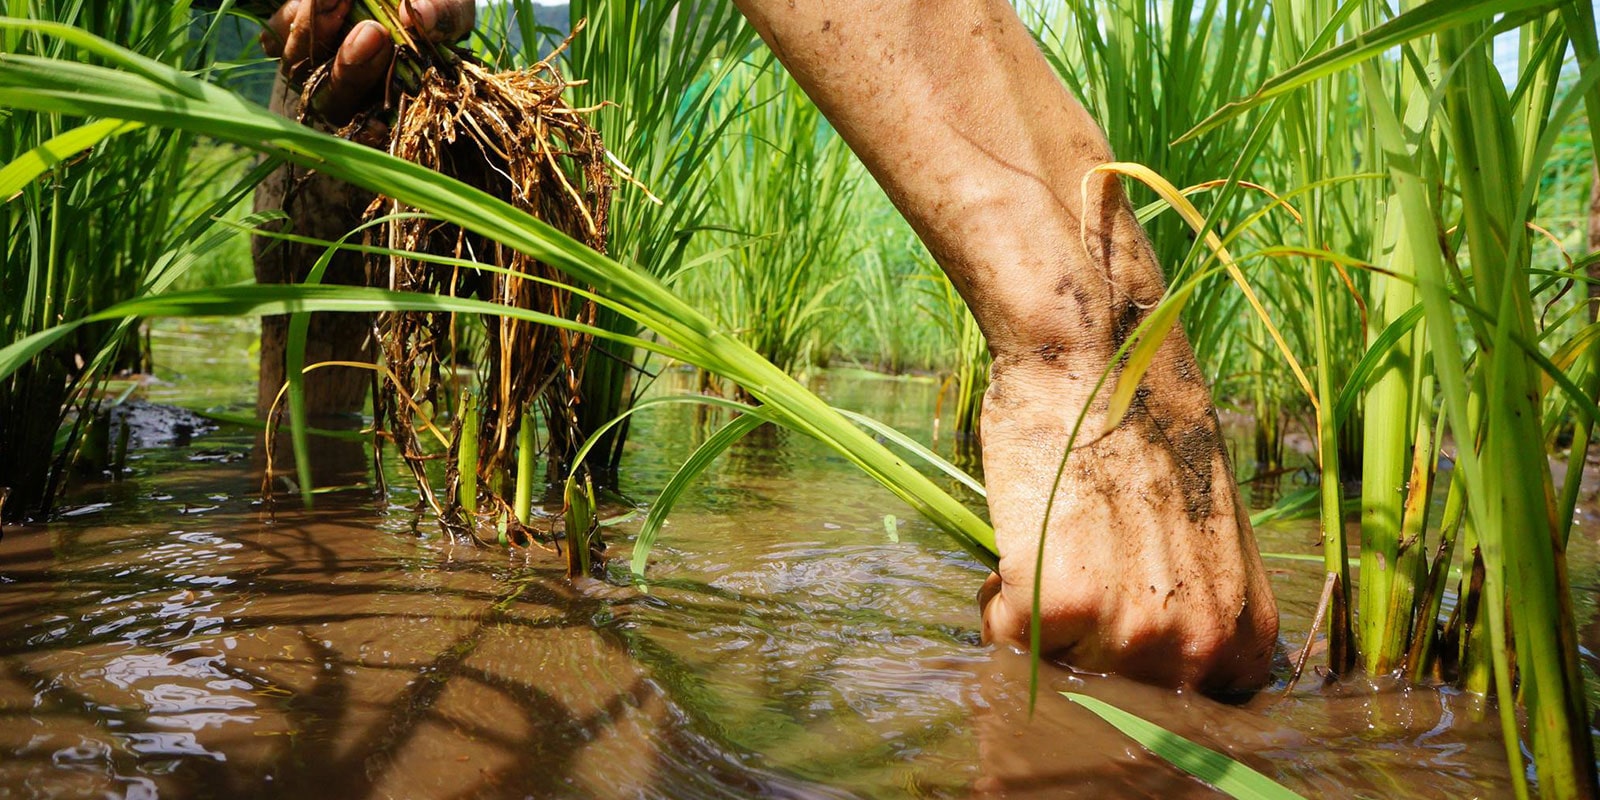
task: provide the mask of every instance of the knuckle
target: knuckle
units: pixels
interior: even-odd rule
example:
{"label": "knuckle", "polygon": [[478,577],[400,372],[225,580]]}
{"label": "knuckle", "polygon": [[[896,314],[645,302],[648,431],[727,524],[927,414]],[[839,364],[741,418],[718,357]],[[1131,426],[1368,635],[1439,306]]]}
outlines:
{"label": "knuckle", "polygon": [[1026,628],[1026,615],[1020,615],[1002,592],[989,598],[981,607],[982,628],[982,637],[985,642],[996,642],[1011,643],[1024,640]]}
{"label": "knuckle", "polygon": [[259,37],[259,42],[263,52],[268,58],[279,58],[282,54],[282,35],[270,28],[264,28]]}
{"label": "knuckle", "polygon": [[1116,628],[1126,650],[1132,653],[1148,651],[1166,652],[1169,656],[1180,653],[1184,662],[1208,662],[1227,649],[1234,636],[1236,625],[1230,620],[1158,612],[1124,615]]}

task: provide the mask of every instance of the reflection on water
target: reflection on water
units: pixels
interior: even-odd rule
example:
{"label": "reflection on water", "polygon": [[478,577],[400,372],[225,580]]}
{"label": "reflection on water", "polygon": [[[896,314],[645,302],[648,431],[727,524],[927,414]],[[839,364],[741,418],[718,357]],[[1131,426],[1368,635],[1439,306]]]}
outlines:
{"label": "reflection on water", "polygon": [[[403,503],[382,511],[357,491],[323,498],[316,512],[264,516],[250,496],[256,481],[240,458],[189,459],[199,450],[143,452],[134,479],[87,490],[79,502],[114,505],[49,526],[8,531],[0,552],[0,796],[645,797],[1162,797],[1209,796],[1210,790],[1152,757],[1055,691],[1086,691],[1230,753],[1312,796],[1492,796],[1504,794],[1504,761],[1494,723],[1472,699],[1437,690],[1340,697],[1307,683],[1283,701],[1268,693],[1241,707],[1046,667],[1037,711],[1028,713],[1028,658],[978,645],[975,593],[982,571],[939,534],[835,456],[798,437],[766,436],[744,442],[685,498],[654,551],[649,594],[627,586],[616,560],[611,581],[568,584],[557,557],[452,546],[422,526],[418,537]],[[646,498],[705,434],[692,409],[672,406],[637,424],[626,490]],[[831,398],[926,437],[935,388],[930,383],[833,377],[819,385]],[[1272,561],[1288,638],[1303,637],[1320,585],[1314,564]],[[1262,532],[1266,550],[1315,553],[1314,531],[1289,525]],[[242,453],[249,438],[229,431],[195,444],[209,453]],[[897,543],[885,533],[884,515],[902,516]]]}

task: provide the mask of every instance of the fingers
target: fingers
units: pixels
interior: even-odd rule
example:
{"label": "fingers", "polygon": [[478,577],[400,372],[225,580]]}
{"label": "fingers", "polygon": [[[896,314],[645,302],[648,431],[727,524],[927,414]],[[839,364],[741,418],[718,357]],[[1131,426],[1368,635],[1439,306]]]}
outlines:
{"label": "fingers", "polygon": [[280,70],[295,83],[302,83],[321,59],[325,59],[339,42],[339,34],[350,8],[351,0],[290,0],[273,15],[262,35],[262,46],[267,55],[281,57]]}
{"label": "fingers", "polygon": [[365,20],[354,27],[341,45],[332,67],[331,75],[316,100],[318,109],[331,123],[342,124],[364,105],[386,78],[394,53],[393,42],[387,30],[377,21]]}
{"label": "fingers", "polygon": [[[281,57],[280,70],[295,85],[304,84],[317,66],[332,57],[331,71],[318,89],[315,103],[318,113],[331,122],[341,125],[367,104],[385,80],[394,57],[394,42],[381,24],[367,19],[340,36],[354,0],[287,0],[269,20],[261,36],[263,51],[270,57]],[[465,37],[475,22],[474,0],[401,0],[402,22],[430,41],[453,42]]]}
{"label": "fingers", "polygon": [[415,30],[431,41],[438,42],[455,42],[466,36],[474,25],[476,4],[471,0],[401,0],[401,22]]}
{"label": "fingers", "polygon": [[278,58],[282,56],[291,23],[298,13],[300,0],[290,0],[281,6],[277,10],[267,21],[260,35],[260,41],[264,54],[270,58]]}
{"label": "fingers", "polygon": [[[283,70],[288,77],[304,80],[320,57],[324,58],[339,42],[338,36],[351,7],[351,0],[288,0],[269,19],[261,35],[262,50],[269,58],[283,58]],[[434,42],[454,42],[466,37],[475,23],[475,3],[471,0],[401,0],[401,22]],[[347,37],[344,46],[351,45]]]}

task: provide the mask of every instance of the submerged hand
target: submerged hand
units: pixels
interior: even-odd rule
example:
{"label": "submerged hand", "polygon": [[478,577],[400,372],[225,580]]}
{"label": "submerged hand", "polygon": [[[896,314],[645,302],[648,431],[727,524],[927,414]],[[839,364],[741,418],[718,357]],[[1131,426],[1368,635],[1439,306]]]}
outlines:
{"label": "submerged hand", "polygon": [[[345,121],[368,102],[373,92],[382,86],[393,58],[394,44],[387,31],[378,21],[363,20],[344,32],[345,22],[355,0],[289,0],[270,18],[262,35],[263,49],[269,57],[281,57],[280,70],[293,84],[303,83],[317,66],[333,55],[332,69],[320,90],[317,107],[333,121]],[[465,36],[474,25],[475,7],[473,0],[401,0],[401,21],[431,42],[453,42]]]}
{"label": "submerged hand", "polygon": [[[1040,612],[1042,654],[1088,671],[1114,673],[1162,685],[1221,691],[1256,689],[1267,682],[1276,645],[1277,611],[1233,478],[1207,391],[1187,344],[1175,333],[1161,348],[1143,383],[1146,390],[1119,426],[1103,437],[1104,400],[1090,400],[1091,379],[1110,357],[1108,347],[1087,346],[1082,354],[1047,349],[1017,354],[997,353],[994,376],[982,413],[983,458],[1001,565],[980,593],[986,641],[1027,646],[1042,522],[1044,534]],[[1069,432],[1085,402],[1090,410],[1061,480],[1047,524],[1044,509]],[[1160,287],[1154,274],[1145,280],[1152,293]]]}

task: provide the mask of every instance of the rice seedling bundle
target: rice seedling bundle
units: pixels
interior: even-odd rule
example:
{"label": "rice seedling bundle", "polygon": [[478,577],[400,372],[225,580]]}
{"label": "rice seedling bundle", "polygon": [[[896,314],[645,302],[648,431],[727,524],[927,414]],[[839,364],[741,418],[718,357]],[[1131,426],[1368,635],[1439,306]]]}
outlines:
{"label": "rice seedling bundle", "polygon": [[[569,83],[554,64],[561,47],[523,71],[494,72],[477,63],[470,53],[416,39],[400,25],[399,0],[365,0],[352,11],[352,21],[375,18],[391,32],[396,48],[393,83],[373,108],[361,110],[342,133],[383,137],[391,154],[472,185],[540,219],[594,249],[605,251],[612,185],[608,156],[599,134],[585,118],[592,109],[576,109],[564,99]],[[551,428],[565,427],[576,440],[583,368],[590,336],[513,318],[486,317],[483,351],[474,355],[482,386],[480,407],[459,416],[476,424],[456,425],[451,437],[448,498],[441,504],[431,489],[423,466],[430,458],[417,437],[419,409],[448,409],[461,344],[453,313],[393,309],[378,315],[377,332],[386,368],[374,414],[398,446],[429,503],[456,533],[472,534],[472,513],[481,507],[477,496],[461,497],[458,486],[487,493],[489,512],[508,512],[515,526],[528,521],[533,465],[535,407],[541,405]],[[401,202],[379,196],[366,213],[388,253],[369,260],[369,282],[394,290],[480,299],[586,323],[593,322],[595,306],[573,292],[559,269],[455,225],[436,220]],[[316,110],[319,91],[332,71],[325,63],[306,80],[302,108]],[[517,490],[511,503],[492,488],[501,483],[478,479],[514,470]],[[445,257],[451,263],[439,263],[426,256]]]}

